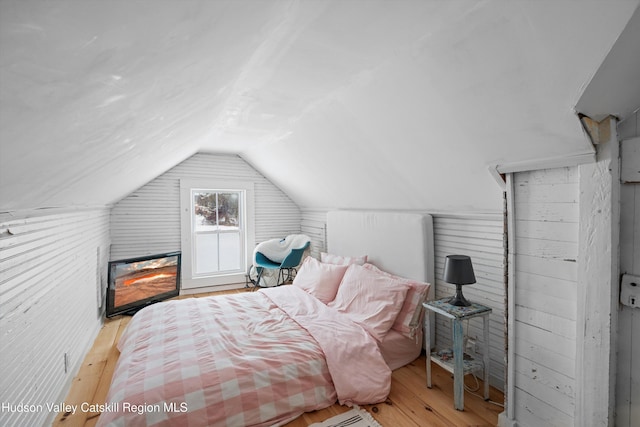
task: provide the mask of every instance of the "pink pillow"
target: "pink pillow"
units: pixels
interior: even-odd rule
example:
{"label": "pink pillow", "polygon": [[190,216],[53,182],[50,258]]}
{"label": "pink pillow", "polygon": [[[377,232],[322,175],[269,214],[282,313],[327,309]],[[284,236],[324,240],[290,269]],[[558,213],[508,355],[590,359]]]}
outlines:
{"label": "pink pillow", "polygon": [[341,265],[325,264],[310,256],[307,256],[298,271],[293,281],[293,285],[301,288],[321,301],[326,304],[332,301],[335,297],[342,279],[348,267],[347,265]]}
{"label": "pink pillow", "polygon": [[349,257],[321,252],[321,262],[326,263],[341,265],[348,265],[355,264],[362,265],[367,262],[367,255],[356,257]]}
{"label": "pink pillow", "polygon": [[352,320],[362,326],[377,340],[381,341],[393,324],[404,302],[409,286],[401,281],[383,275],[359,265],[353,264],[348,267],[341,282],[335,299],[328,305],[341,312],[349,314]]}
{"label": "pink pillow", "polygon": [[371,264],[365,264],[364,267],[378,273],[401,281],[409,286],[409,289],[401,309],[391,328],[399,332],[407,338],[414,338],[417,331],[421,328],[422,316],[423,312],[422,303],[426,300],[430,284],[417,281],[396,276],[381,270]]}

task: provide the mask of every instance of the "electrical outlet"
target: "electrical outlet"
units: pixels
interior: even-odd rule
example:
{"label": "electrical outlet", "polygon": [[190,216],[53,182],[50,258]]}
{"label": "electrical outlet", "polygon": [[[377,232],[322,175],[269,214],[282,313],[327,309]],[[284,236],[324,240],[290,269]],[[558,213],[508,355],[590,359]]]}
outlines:
{"label": "electrical outlet", "polygon": [[635,308],[640,308],[640,276],[635,276],[628,274],[624,274],[621,281],[620,298],[620,302],[624,305]]}

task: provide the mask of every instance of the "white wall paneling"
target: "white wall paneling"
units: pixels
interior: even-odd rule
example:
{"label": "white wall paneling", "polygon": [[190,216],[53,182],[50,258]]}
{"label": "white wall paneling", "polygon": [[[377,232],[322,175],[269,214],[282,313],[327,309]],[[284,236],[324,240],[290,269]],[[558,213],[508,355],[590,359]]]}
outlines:
{"label": "white wall paneling", "polygon": [[303,210],[302,214],[301,233],[307,235],[311,240],[310,255],[320,260],[320,253],[327,251],[326,232],[326,217],[327,211],[321,210]]}
{"label": "white wall paneling", "polygon": [[[620,305],[618,316],[617,362],[616,389],[616,426],[625,427],[634,427],[640,419],[640,333],[640,309]],[[624,183],[624,176],[621,188],[620,237],[620,273],[640,275],[640,183]],[[627,156],[628,152],[624,147],[634,143],[636,153],[640,148],[640,121],[637,113],[620,125],[628,139],[622,141],[621,156],[621,170],[640,169],[640,162],[636,157]]]}
{"label": "white wall paneling", "polygon": [[[455,294],[455,286],[442,281],[445,256],[453,254],[461,254],[470,256],[472,261],[476,278],[476,284],[463,287],[463,293],[467,299],[491,307],[493,311],[490,316],[490,341],[488,347],[491,361],[490,376],[491,385],[503,391],[505,382],[504,373],[505,347],[504,342],[505,321],[504,316],[505,292],[505,281],[504,219],[502,214],[433,214],[434,222],[436,300]],[[449,322],[441,316],[436,316],[436,344],[438,348],[451,346],[451,331]],[[465,329],[465,334],[476,340],[482,349],[487,348],[482,341],[482,319],[471,319]]]}
{"label": "white wall paneling", "polygon": [[578,263],[580,178],[577,166],[517,173],[509,176],[511,192],[509,200],[511,282],[509,293],[510,300],[509,339],[509,366],[506,420],[501,417],[501,425],[514,422],[523,426],[554,425],[574,425],[576,378],[575,373],[578,287]]}
{"label": "white wall paneling", "polygon": [[632,139],[621,141],[621,156],[622,160],[621,167],[621,181],[624,183],[640,183],[640,136]]}
{"label": "white wall paneling", "polygon": [[[9,215],[0,215],[0,403],[43,405],[43,410],[32,413],[0,411],[0,425],[45,425],[51,423],[56,414],[47,411],[46,404],[60,402],[66,395],[72,379],[101,326],[103,309],[102,296],[106,274],[109,243],[109,209],[59,212],[13,218]],[[64,358],[68,354],[68,369],[65,374]]]}
{"label": "white wall paneling", "polygon": [[112,240],[111,259],[119,259],[169,251],[180,250],[180,179],[201,180],[229,180],[253,182],[255,199],[255,241],[259,242],[300,232],[301,213],[298,207],[280,190],[239,157],[233,155],[196,154],[155,179],[120,201],[111,210],[111,236]]}
{"label": "white wall paneling", "polygon": [[508,417],[523,426],[554,425],[573,425],[575,402],[575,378],[578,256],[579,176],[577,167],[570,167],[517,173],[511,176],[513,192],[509,207],[514,236],[510,240],[512,257],[511,272],[514,283],[510,291],[510,351],[509,370]]}
{"label": "white wall paneling", "polygon": [[[515,173],[508,176],[509,246],[509,277],[508,368],[507,407],[498,420],[500,426],[576,425],[613,426],[615,368],[614,351],[616,342],[618,269],[618,226],[620,191],[617,179],[619,175],[617,134],[613,131],[610,141],[598,144],[595,162],[577,166]],[[628,390],[634,378],[626,372]],[[623,217],[631,218],[634,214],[630,211],[625,214],[623,197]],[[616,421],[615,425],[636,425],[627,419],[626,424]],[[626,248],[623,241],[622,258]],[[634,235],[628,229],[624,234]]]}

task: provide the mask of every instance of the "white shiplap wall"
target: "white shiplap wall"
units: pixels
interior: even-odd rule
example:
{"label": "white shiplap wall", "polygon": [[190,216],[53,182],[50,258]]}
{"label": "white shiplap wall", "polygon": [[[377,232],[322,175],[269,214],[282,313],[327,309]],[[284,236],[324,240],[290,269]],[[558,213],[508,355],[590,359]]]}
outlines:
{"label": "white shiplap wall", "polygon": [[[505,252],[503,243],[504,235],[504,220],[502,214],[433,214],[434,230],[436,290],[436,298],[452,295],[455,288],[441,280],[445,255],[453,254],[466,254],[472,257],[477,280],[477,284],[464,287],[463,293],[473,300],[492,307],[493,311],[490,317],[491,334],[489,347],[491,356],[490,376],[492,385],[501,390],[504,390],[504,362],[505,358],[504,341],[505,322],[504,313],[505,288],[504,283]],[[325,249],[326,211],[314,210],[302,210],[302,232],[312,237],[312,256],[319,256],[319,252]],[[444,319],[439,319],[436,328],[436,345],[449,346],[451,334],[450,326]],[[469,335],[477,338],[478,343],[482,346],[482,320],[472,319],[468,326]]]}
{"label": "white shiplap wall", "polygon": [[[618,320],[618,347],[616,395],[616,426],[627,427],[637,426],[640,421],[640,335],[640,309],[621,305]],[[640,276],[640,183],[628,183],[622,185],[621,198],[621,273]]]}
{"label": "white shiplap wall", "polygon": [[310,255],[315,258],[320,259],[320,253],[327,251],[326,234],[326,221],[327,211],[323,210],[303,210],[302,212],[301,233],[309,236],[311,240]]}
{"label": "white shiplap wall", "polygon": [[[0,216],[0,403],[43,405],[44,409],[35,413],[0,411],[0,426],[49,425],[56,414],[47,411],[45,404],[59,402],[65,397],[72,379],[96,336],[102,321],[102,292],[106,274],[109,243],[109,210],[105,209],[42,214],[12,218],[8,215]],[[64,353],[69,355],[69,372],[64,371]]]}
{"label": "white shiplap wall", "polygon": [[111,235],[112,241],[111,256],[112,260],[170,251],[180,250],[180,179],[249,181],[254,183],[255,203],[255,241],[259,242],[300,232],[301,213],[298,207],[278,188],[239,157],[234,155],[206,154],[199,153],[191,157],[155,179],[120,201],[111,209]]}
{"label": "white shiplap wall", "polygon": [[[455,294],[455,286],[442,281],[445,256],[455,254],[470,255],[476,278],[476,284],[463,287],[463,293],[467,299],[491,307],[493,311],[489,317],[490,331],[489,349],[491,362],[490,369],[490,384],[500,390],[504,390],[505,356],[505,287],[504,282],[505,272],[504,219],[502,214],[433,214],[434,222],[436,294],[436,300]],[[451,324],[441,316],[436,316],[436,344],[438,348],[451,347]],[[478,344],[478,352],[486,347],[483,341],[482,321],[479,317],[469,321],[465,328],[466,335],[475,339]]]}
{"label": "white shiplap wall", "polygon": [[[640,424],[640,351],[640,309],[620,305],[618,316],[617,358],[616,398],[616,426],[625,427],[633,427]],[[640,182],[623,182],[621,189],[620,252],[620,274],[626,274],[640,275]],[[628,165],[629,169],[638,170],[640,163],[639,155],[631,156],[631,143],[635,146],[635,152],[640,152],[640,113],[637,112],[619,125],[619,131],[625,138],[621,152],[623,171]]]}
{"label": "white shiplap wall", "polygon": [[509,361],[514,371],[514,416],[520,426],[574,426],[575,402],[575,377],[577,313],[577,266],[579,227],[579,189],[580,179],[577,167],[571,167],[518,173],[514,175],[514,197],[512,211],[515,233],[515,273],[515,310],[513,339],[514,345],[514,360]]}

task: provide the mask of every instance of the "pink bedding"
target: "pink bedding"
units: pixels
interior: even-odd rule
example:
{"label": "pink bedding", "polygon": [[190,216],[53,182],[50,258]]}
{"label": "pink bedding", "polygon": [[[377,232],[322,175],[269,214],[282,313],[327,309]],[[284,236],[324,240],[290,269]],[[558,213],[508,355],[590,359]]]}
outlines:
{"label": "pink bedding", "polygon": [[296,287],[286,286],[261,292],[174,301],[152,305],[134,316],[118,344],[121,352],[104,409],[98,422],[99,426],[158,426],[169,425],[192,426],[262,426],[281,425],[308,411],[324,408],[338,400],[346,404],[378,403],[386,398],[390,387],[390,371],[383,359],[375,341],[361,327]]}
{"label": "pink bedding", "polygon": [[378,403],[385,400],[390,390],[391,371],[381,353],[376,340],[362,327],[350,320],[349,316],[326,305],[295,286],[270,289],[267,295],[312,335],[322,348],[335,386],[339,402],[345,405]]}
{"label": "pink bedding", "polygon": [[408,338],[400,332],[392,329],[387,334],[379,345],[380,350],[387,364],[392,371],[410,363],[419,357],[422,349],[423,333],[418,329],[418,336],[413,338]]}

